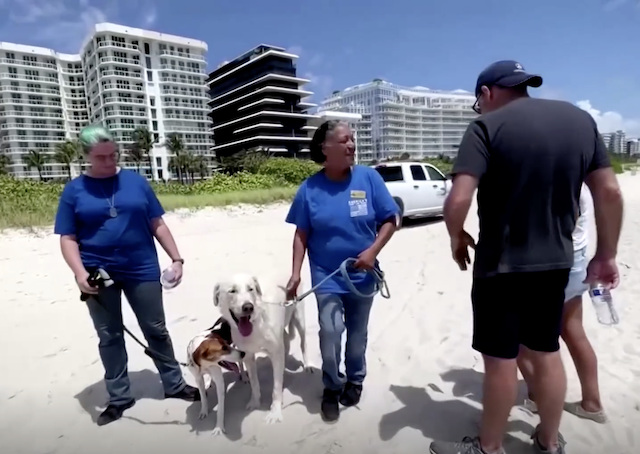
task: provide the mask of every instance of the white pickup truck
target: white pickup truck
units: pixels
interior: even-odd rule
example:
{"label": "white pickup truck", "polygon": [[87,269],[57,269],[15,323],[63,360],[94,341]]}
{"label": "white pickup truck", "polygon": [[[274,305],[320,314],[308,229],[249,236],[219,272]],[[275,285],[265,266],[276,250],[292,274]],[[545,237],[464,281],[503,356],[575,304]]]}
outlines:
{"label": "white pickup truck", "polygon": [[405,217],[410,218],[442,216],[444,201],[451,188],[452,183],[441,171],[431,164],[419,162],[384,162],[373,166],[383,178],[389,191],[400,207],[401,219]]}

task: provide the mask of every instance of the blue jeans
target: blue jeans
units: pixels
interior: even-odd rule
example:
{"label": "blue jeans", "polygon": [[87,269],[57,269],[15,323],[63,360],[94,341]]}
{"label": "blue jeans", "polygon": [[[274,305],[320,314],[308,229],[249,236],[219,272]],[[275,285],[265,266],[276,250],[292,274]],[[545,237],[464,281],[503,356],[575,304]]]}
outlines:
{"label": "blue jeans", "polygon": [[323,383],[325,388],[333,390],[341,390],[345,382],[345,376],[339,372],[341,361],[341,342],[343,331],[347,331],[345,358],[346,381],[359,385],[363,383],[366,373],[366,351],[368,335],[368,322],[374,297],[362,298],[352,294],[316,294],[319,317],[319,336],[322,361]]}
{"label": "blue jeans", "polygon": [[98,296],[100,303],[92,296],[86,303],[99,339],[99,352],[105,371],[104,379],[109,396],[109,404],[122,405],[130,402],[134,399],[131,394],[127,366],[128,358],[125,345],[121,304],[121,294],[124,293],[137,319],[142,332],[151,349],[174,360],[170,363],[154,361],[159,373],[166,394],[174,394],[181,391],[186,385],[179,365],[175,358],[172,343],[165,322],[162,295],[162,288],[159,281],[141,282],[116,283],[110,287],[101,290]]}

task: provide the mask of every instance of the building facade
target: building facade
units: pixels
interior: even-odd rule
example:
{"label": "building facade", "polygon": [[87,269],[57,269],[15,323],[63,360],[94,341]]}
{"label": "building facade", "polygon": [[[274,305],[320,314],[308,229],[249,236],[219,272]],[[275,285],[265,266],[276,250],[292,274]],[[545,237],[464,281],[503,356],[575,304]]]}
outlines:
{"label": "building facade", "polygon": [[477,115],[472,109],[475,99],[473,94],[464,90],[444,91],[433,90],[423,87],[404,87],[378,79],[368,83],[354,86],[335,92],[320,104],[318,111],[341,111],[359,114],[363,117],[356,125],[360,161],[365,162],[409,155],[410,159],[421,159],[440,155],[455,156],[461,140],[468,125]]}
{"label": "building facade", "polygon": [[266,45],[260,45],[231,61],[222,63],[208,78],[210,115],[213,122],[213,138],[215,143],[211,150],[219,157],[223,158],[247,149],[263,149],[274,155],[291,156],[307,156],[310,138],[305,127],[309,119],[315,117],[306,111],[316,105],[302,101],[313,93],[302,88],[309,80],[297,77],[295,62],[299,56],[288,52],[284,48]]}
{"label": "building facade", "polygon": [[618,154],[626,152],[626,136],[625,131],[619,130],[614,132],[601,133],[601,135],[607,148],[609,152]]}
{"label": "building facade", "polygon": [[[136,128],[145,127],[152,133],[155,140],[149,162],[142,162],[139,169],[149,178],[164,180],[172,178],[171,155],[164,145],[169,135],[178,133],[186,147],[196,156],[210,156],[212,143],[206,93],[206,42],[113,24],[100,23],[84,42],[79,55],[58,54],[54,50],[0,42],[0,94],[0,153],[10,157],[9,172],[21,178],[38,178],[36,170],[28,167],[26,157],[31,149],[49,155],[50,161],[43,170],[43,178],[60,178],[67,175],[66,166],[52,160],[57,145],[76,138],[81,128],[89,124],[101,123],[112,131],[118,142],[125,148],[132,143],[132,133]],[[131,163],[123,162],[124,167],[139,167]]]}

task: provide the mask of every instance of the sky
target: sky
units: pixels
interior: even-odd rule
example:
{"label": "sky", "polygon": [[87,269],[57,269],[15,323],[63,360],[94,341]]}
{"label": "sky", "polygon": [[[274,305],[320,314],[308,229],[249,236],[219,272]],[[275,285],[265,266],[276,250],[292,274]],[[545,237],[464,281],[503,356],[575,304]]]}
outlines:
{"label": "sky", "polygon": [[640,137],[640,32],[640,0],[538,0],[532,3],[521,0],[322,0],[316,2],[305,0],[0,0],[0,41],[47,47],[61,52],[78,53],[81,43],[94,23],[105,21],[198,39],[208,43],[207,61],[210,69],[262,43],[285,47],[300,57],[297,63],[298,76],[310,78],[315,100],[320,100],[335,90],[380,78],[401,85],[447,90],[460,89],[473,90],[478,73],[494,60],[516,59],[526,70],[544,76],[543,87],[531,91],[533,96],[561,99],[574,103],[593,114],[602,132],[624,129],[630,137]]}

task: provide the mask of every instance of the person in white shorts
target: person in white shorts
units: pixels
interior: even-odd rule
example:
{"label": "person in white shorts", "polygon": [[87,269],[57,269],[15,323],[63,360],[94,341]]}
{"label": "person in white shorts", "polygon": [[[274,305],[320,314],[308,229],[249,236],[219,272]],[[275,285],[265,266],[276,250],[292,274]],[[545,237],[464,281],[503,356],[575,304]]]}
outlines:
{"label": "person in white shorts", "polygon": [[[583,282],[586,278],[588,262],[587,254],[588,238],[588,225],[592,204],[592,199],[588,188],[583,185],[579,202],[579,215],[573,235],[574,255],[574,263],[571,269],[568,283],[565,289],[565,304],[563,314],[561,337],[565,342],[575,364],[582,390],[582,402],[565,403],[565,410],[581,418],[590,420],[603,424],[607,421],[601,402],[598,382],[597,357],[585,332],[582,320],[583,316],[582,299],[584,293],[588,291],[589,286]],[[528,357],[526,348],[522,346],[518,359],[518,366],[521,371],[529,389],[529,398],[525,400],[525,408],[537,413],[537,406],[534,399],[534,393],[530,385],[533,381],[532,377],[534,373],[533,364]]]}

